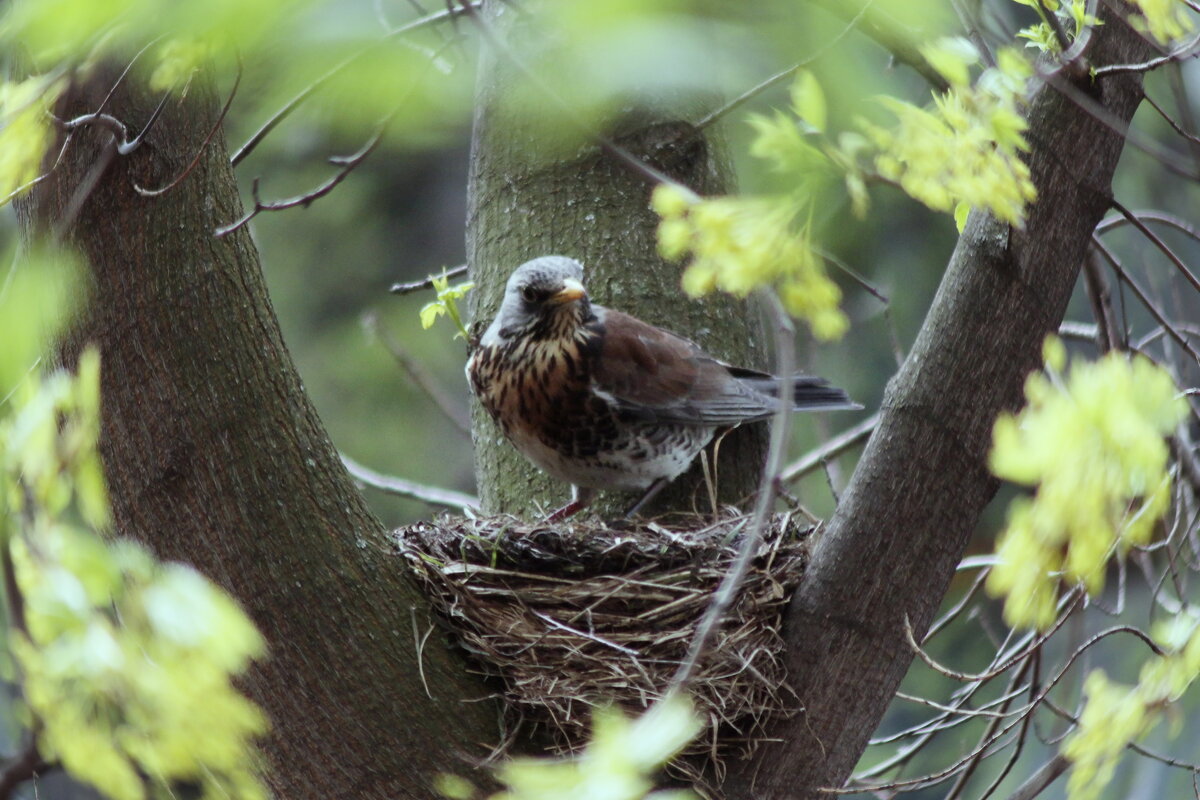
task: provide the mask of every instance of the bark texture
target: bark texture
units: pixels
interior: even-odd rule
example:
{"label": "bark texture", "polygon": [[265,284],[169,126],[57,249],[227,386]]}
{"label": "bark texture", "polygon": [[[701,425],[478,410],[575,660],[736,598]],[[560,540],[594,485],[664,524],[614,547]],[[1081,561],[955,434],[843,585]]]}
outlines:
{"label": "bark texture", "polygon": [[[571,124],[510,59],[485,45],[479,67],[468,201],[467,256],[476,289],[472,294],[471,313],[480,330],[495,316],[508,275],[524,261],[543,255],[562,254],[582,261],[591,299],[691,338],[714,355],[744,366],[765,367],[760,320],[745,304],[722,295],[693,303],[679,289],[680,265],[664,262],[656,252],[657,216],[647,207],[653,186],[589,140],[572,132]],[[712,131],[697,131],[687,120],[701,117],[713,98],[660,97],[613,100],[619,108],[602,128],[610,138],[661,171],[704,195],[730,191],[731,169]],[[472,405],[477,482],[486,512],[536,513],[537,506],[550,509],[565,502],[570,488],[537,470],[510,446],[477,402]],[[765,458],[766,425],[750,425],[733,432],[719,445],[718,492],[722,502],[743,502],[756,488]],[[552,33],[537,27],[537,13],[517,15],[497,2],[486,10],[491,23],[524,62],[536,65],[554,43]],[[709,509],[700,468],[695,467],[664,492],[649,511]],[[600,511],[621,511],[632,497],[628,495],[596,504]],[[520,101],[540,97],[537,107]]]}
{"label": "bark texture", "polygon": [[[728,796],[743,798],[822,798],[820,787],[841,787],[865,747],[913,658],[903,633],[906,616],[919,636],[929,626],[980,514],[999,484],[985,466],[992,425],[998,412],[1020,406],[1025,375],[1040,366],[1041,341],[1060,324],[1094,227],[1109,206],[1111,179],[1122,150],[1124,137],[1049,87],[1040,90],[1029,109],[1030,166],[1039,195],[1023,232],[981,213],[972,213],[912,351],[885,393],[880,423],[836,512],[825,530],[786,618],[791,685],[807,710],[771,731],[784,743],[759,750],[758,758],[730,775]],[[1092,64],[1137,63],[1152,56],[1150,46],[1110,11],[1088,54]],[[1094,86],[1078,85],[1107,111],[1111,125],[1128,123],[1142,97],[1140,75],[1109,77]]]}
{"label": "bark texture", "polygon": [[[190,562],[239,598],[269,642],[269,658],[246,679],[247,690],[272,718],[272,732],[266,744],[275,796],[290,798],[374,798],[431,797],[434,772],[469,772],[469,761],[484,754],[479,744],[495,737],[497,712],[491,704],[461,702],[485,694],[436,635],[418,653],[416,643],[431,626],[423,599],[398,570],[384,530],[348,479],[290,360],[267,297],[257,254],[247,229],[217,240],[214,230],[243,212],[222,138],[217,135],[194,170],[176,189],[159,198],[139,197],[132,183],[155,189],[179,175],[197,152],[216,115],[212,92],[193,86],[185,103],[171,101],[142,148],[99,169],[110,134],[99,128],[81,129],[57,172],[26,202],[23,213],[33,231],[66,225],[67,239],[81,251],[91,286],[80,320],[64,349],[69,364],[84,342],[98,342],[102,356],[102,453],[111,490],[117,533],[144,541],[162,558]],[[155,101],[125,83],[104,109],[136,130],[149,118]],[[96,110],[115,76],[101,75],[76,89],[59,112],[66,117]]]}

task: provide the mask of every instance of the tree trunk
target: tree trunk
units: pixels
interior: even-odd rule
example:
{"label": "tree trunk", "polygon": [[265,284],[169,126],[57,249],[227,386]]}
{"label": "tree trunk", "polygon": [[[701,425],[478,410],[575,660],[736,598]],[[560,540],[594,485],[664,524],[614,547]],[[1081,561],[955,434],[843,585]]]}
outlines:
{"label": "tree trunk", "polygon": [[[525,260],[556,253],[576,258],[585,266],[585,282],[594,301],[624,311],[692,339],[714,355],[744,366],[765,366],[761,322],[745,304],[723,295],[692,303],[680,293],[680,265],[661,260],[656,249],[657,217],[648,206],[652,184],[588,139],[573,143],[573,123],[506,55],[485,44],[480,58],[468,199],[467,256],[476,289],[471,296],[471,312],[477,326],[485,326],[496,314],[508,275]],[[725,193],[731,189],[731,168],[713,131],[699,131],[686,120],[700,118],[713,98],[679,97],[642,97],[613,103],[626,109],[600,126],[614,142],[701,194]],[[553,508],[565,501],[569,488],[537,470],[510,446],[477,402],[472,404],[477,483],[486,512],[536,513],[536,507]],[[720,502],[743,502],[757,487],[765,457],[766,425],[751,425],[735,431],[721,442],[717,472]],[[536,64],[555,37],[537,26],[537,13],[517,15],[488,4],[487,19],[524,63]],[[650,511],[710,509],[698,464],[663,494]],[[629,495],[596,506],[603,512],[620,512],[631,500]],[[521,104],[521,98],[536,97],[540,105]]]}
{"label": "tree trunk", "polygon": [[[79,130],[61,166],[25,203],[21,213],[35,232],[66,226],[66,239],[82,253],[91,286],[79,319],[63,350],[70,364],[85,341],[99,343],[103,363],[101,448],[112,497],[116,533],[146,542],[161,558],[190,562],[238,597],[269,642],[269,657],[252,670],[245,687],[271,718],[269,783],[278,798],[429,798],[435,772],[465,772],[497,732],[494,705],[461,701],[486,694],[436,635],[417,650],[431,624],[425,603],[394,559],[385,530],[350,483],[290,360],[268,300],[256,252],[247,229],[218,240],[213,230],[243,214],[223,140],[218,134],[181,185],[160,198],[140,198],[132,186],[161,187],[185,170],[215,119],[213,92],[193,85],[185,102],[171,101],[141,148],[100,168],[111,134],[97,127]],[[156,101],[126,80],[104,109],[136,131],[149,117]],[[59,111],[65,118],[97,110],[114,76],[98,75],[73,91]]]}
{"label": "tree trunk", "polygon": [[[985,214],[972,213],[915,346],[884,396],[880,422],[838,507],[819,542],[787,616],[789,680],[806,711],[769,731],[783,743],[761,748],[756,759],[729,775],[728,796],[746,798],[824,798],[820,787],[842,787],[913,659],[903,629],[907,618],[919,637],[929,626],[980,514],[999,484],[985,465],[995,416],[1020,406],[1025,375],[1040,366],[1041,343],[1061,322],[1094,228],[1109,206],[1111,180],[1125,140],[1108,125],[1126,126],[1142,97],[1140,74],[1108,76],[1094,87],[1077,83],[1077,93],[1088,95],[1106,111],[1103,123],[1051,88],[1041,88],[1029,110],[1030,167],[1039,193],[1024,230],[1015,230]],[[1093,65],[1142,62],[1153,55],[1150,45],[1102,4],[1104,20],[1087,55]]]}

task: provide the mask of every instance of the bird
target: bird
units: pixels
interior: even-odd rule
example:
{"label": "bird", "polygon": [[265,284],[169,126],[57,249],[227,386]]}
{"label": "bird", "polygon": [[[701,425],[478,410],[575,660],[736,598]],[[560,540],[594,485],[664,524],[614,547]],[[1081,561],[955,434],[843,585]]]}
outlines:
{"label": "bird", "polygon": [[[571,501],[546,517],[548,522],[562,521],[587,507],[601,490],[643,491],[642,497],[625,513],[627,518],[637,513],[655,494],[685,470],[718,430],[772,417],[779,405],[780,378],[763,372],[730,365],[709,355],[692,341],[627,314],[592,302],[583,283],[583,265],[573,258],[551,254],[522,263],[508,278],[499,311],[473,348],[466,366],[468,380],[480,403],[515,448],[542,471],[572,486]],[[845,392],[816,377],[796,374],[793,383],[793,410],[861,409]]]}

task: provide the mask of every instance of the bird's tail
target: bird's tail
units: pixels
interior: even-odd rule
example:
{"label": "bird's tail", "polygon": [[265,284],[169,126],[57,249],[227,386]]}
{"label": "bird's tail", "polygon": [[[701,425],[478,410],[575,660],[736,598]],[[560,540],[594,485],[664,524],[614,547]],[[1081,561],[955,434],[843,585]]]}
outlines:
{"label": "bird's tail", "polygon": [[864,407],[860,404],[852,401],[843,389],[828,385],[824,380],[803,376],[798,376],[794,379],[793,406],[794,410],[858,410]]}
{"label": "bird's tail", "polygon": [[[851,400],[843,389],[829,385],[827,381],[818,377],[798,374],[793,377],[793,410],[858,410],[864,407]],[[742,382],[760,393],[773,397],[779,397],[781,380],[775,376],[747,371],[735,376]]]}

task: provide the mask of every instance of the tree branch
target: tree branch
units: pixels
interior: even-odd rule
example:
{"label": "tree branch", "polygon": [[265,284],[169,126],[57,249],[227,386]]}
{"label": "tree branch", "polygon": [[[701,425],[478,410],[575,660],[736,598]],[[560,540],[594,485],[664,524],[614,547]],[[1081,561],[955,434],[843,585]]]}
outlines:
{"label": "tree branch", "polygon": [[[267,120],[233,155],[230,160],[232,166],[236,167],[246,157],[280,124],[315,93],[320,88],[357,61],[392,40],[428,26],[454,19],[465,12],[465,8],[459,8],[449,5],[446,9],[415,20],[389,31],[384,37],[371,46],[347,58],[307,86]],[[482,0],[474,0],[473,5],[477,5]]]}
{"label": "tree branch", "polygon": [[368,468],[345,455],[340,454],[341,461],[353,478],[364,485],[395,495],[419,500],[428,504],[447,508],[461,512],[471,508],[479,508],[479,498],[459,492],[425,485],[377,472]]}
{"label": "tree branch", "polygon": [[36,737],[31,736],[28,742],[17,755],[0,769],[0,800],[8,800],[20,785],[46,771],[52,766],[41,757],[36,746]]}
{"label": "tree branch", "polygon": [[[1087,89],[1105,114],[1103,122],[1079,110],[1058,91],[1041,88],[1029,104],[1030,168],[1039,196],[1023,230],[1017,230],[985,214],[972,212],[913,350],[886,392],[878,424],[838,509],[815,548],[812,561],[788,611],[790,683],[806,711],[770,727],[768,734],[787,744],[760,749],[755,760],[731,773],[726,785],[729,797],[788,798],[824,796],[821,788],[842,786],[911,662],[903,634],[903,618],[910,618],[918,634],[928,627],[983,508],[999,486],[985,465],[993,421],[999,411],[1019,406],[1025,376],[1039,366],[1042,339],[1059,326],[1094,229],[1109,205],[1111,178],[1125,142],[1123,133],[1141,98],[1140,75],[1123,73]],[[1150,55],[1149,45],[1116,16],[1105,11],[1106,23],[1092,38],[1088,59],[1095,64],[1140,62]],[[1106,123],[1118,122],[1119,134]]]}

